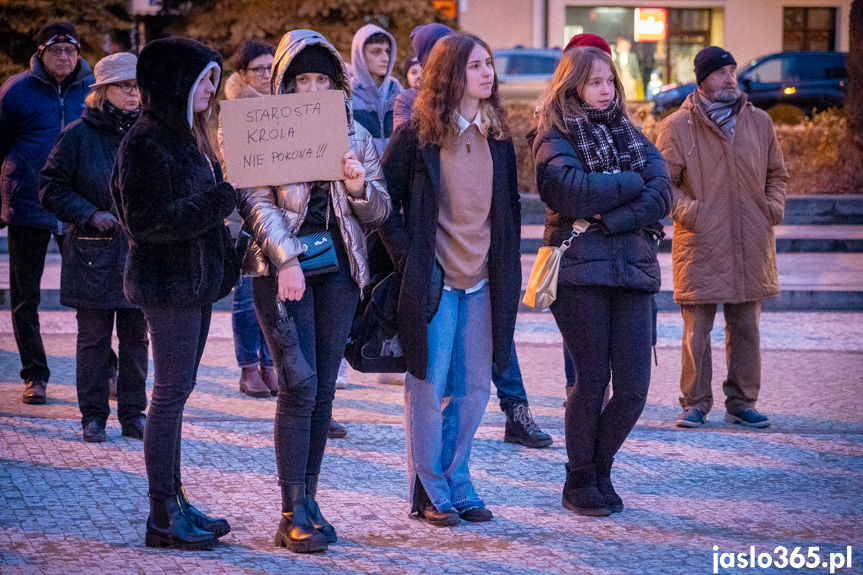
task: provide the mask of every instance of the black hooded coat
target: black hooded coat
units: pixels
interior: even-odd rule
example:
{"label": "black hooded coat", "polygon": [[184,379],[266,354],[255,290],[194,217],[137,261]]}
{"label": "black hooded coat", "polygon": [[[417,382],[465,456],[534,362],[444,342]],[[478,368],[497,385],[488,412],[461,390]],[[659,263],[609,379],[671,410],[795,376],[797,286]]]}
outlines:
{"label": "black hooded coat", "polygon": [[170,38],[149,43],[140,54],[137,66],[137,77],[142,99],[142,116],[125,137],[120,147],[111,180],[111,192],[117,207],[119,220],[130,241],[124,276],[124,291],[130,302],[142,306],[165,307],[189,307],[211,304],[229,293],[239,276],[239,262],[224,221],[236,205],[236,193],[232,186],[223,180],[219,163],[214,157],[211,161],[198,149],[191,127],[190,97],[210,63],[215,63],[221,73],[222,58],[217,52],[196,41],[180,38]]}

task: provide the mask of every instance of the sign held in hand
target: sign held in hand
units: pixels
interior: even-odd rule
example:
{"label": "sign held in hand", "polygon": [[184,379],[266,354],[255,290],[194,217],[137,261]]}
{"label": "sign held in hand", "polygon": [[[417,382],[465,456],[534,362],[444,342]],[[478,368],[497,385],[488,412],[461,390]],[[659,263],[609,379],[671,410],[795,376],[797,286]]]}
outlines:
{"label": "sign held in hand", "polygon": [[221,103],[221,115],[227,179],[241,188],[321,180],[339,180],[344,178],[343,156],[349,149],[344,94],[340,89],[318,92],[287,94],[235,100],[226,100]]}

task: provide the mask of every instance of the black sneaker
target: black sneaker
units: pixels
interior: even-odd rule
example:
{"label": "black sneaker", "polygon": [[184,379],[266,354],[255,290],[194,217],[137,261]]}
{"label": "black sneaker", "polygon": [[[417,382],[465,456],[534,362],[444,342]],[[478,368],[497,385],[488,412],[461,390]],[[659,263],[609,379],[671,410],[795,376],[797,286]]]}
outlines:
{"label": "black sneaker", "polygon": [[531,448],[547,447],[553,443],[551,436],[540,429],[534,420],[528,408],[527,404],[516,404],[504,410],[507,418],[505,430],[504,442],[518,444]]}
{"label": "black sneaker", "polygon": [[329,425],[328,432],[328,438],[334,439],[337,438],[345,438],[348,432],[346,427],[335,420],[331,418]]}
{"label": "black sneaker", "polygon": [[97,443],[106,441],[106,436],[105,423],[93,420],[83,428],[83,440],[86,442]]}

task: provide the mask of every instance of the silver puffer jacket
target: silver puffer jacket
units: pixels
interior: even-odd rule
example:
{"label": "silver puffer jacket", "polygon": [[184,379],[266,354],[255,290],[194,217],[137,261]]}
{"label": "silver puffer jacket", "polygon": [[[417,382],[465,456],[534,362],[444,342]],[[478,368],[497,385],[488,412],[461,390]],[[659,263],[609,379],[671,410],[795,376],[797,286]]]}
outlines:
{"label": "silver puffer jacket", "polygon": [[[342,180],[332,181],[330,190],[334,211],[347,252],[352,276],[362,290],[370,281],[365,236],[365,231],[376,228],[386,220],[392,206],[383,177],[379,158],[371,134],[360,125],[353,122],[351,111],[349,82],[344,63],[337,51],[322,35],[310,30],[296,30],[284,35],[276,52],[272,80],[273,94],[283,94],[283,79],[292,60],[304,47],[317,44],[329,49],[336,61],[337,74],[336,83],[344,92],[349,131],[349,145],[365,168],[366,187],[363,198],[355,198],[348,193]],[[306,217],[311,188],[308,182],[284,185],[239,189],[239,211],[252,238],[243,263],[243,273],[255,276],[274,275],[281,270],[298,264],[297,256],[303,251],[297,233]]]}

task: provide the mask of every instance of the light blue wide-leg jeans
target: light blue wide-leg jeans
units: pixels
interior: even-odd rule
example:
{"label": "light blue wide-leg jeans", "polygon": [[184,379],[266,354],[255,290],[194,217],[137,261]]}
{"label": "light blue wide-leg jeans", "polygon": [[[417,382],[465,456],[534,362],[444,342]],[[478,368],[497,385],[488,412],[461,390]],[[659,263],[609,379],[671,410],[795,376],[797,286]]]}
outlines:
{"label": "light blue wide-leg jeans", "polygon": [[455,507],[459,512],[484,505],[473,487],[468,466],[473,438],[480,424],[489,400],[492,357],[491,312],[489,289],[487,285],[469,294],[462,290],[444,290],[438,310],[428,328],[428,364],[427,379],[420,380],[407,373],[405,383],[405,408],[409,486],[413,512],[417,510],[415,482],[418,477],[433,504],[440,512]]}

